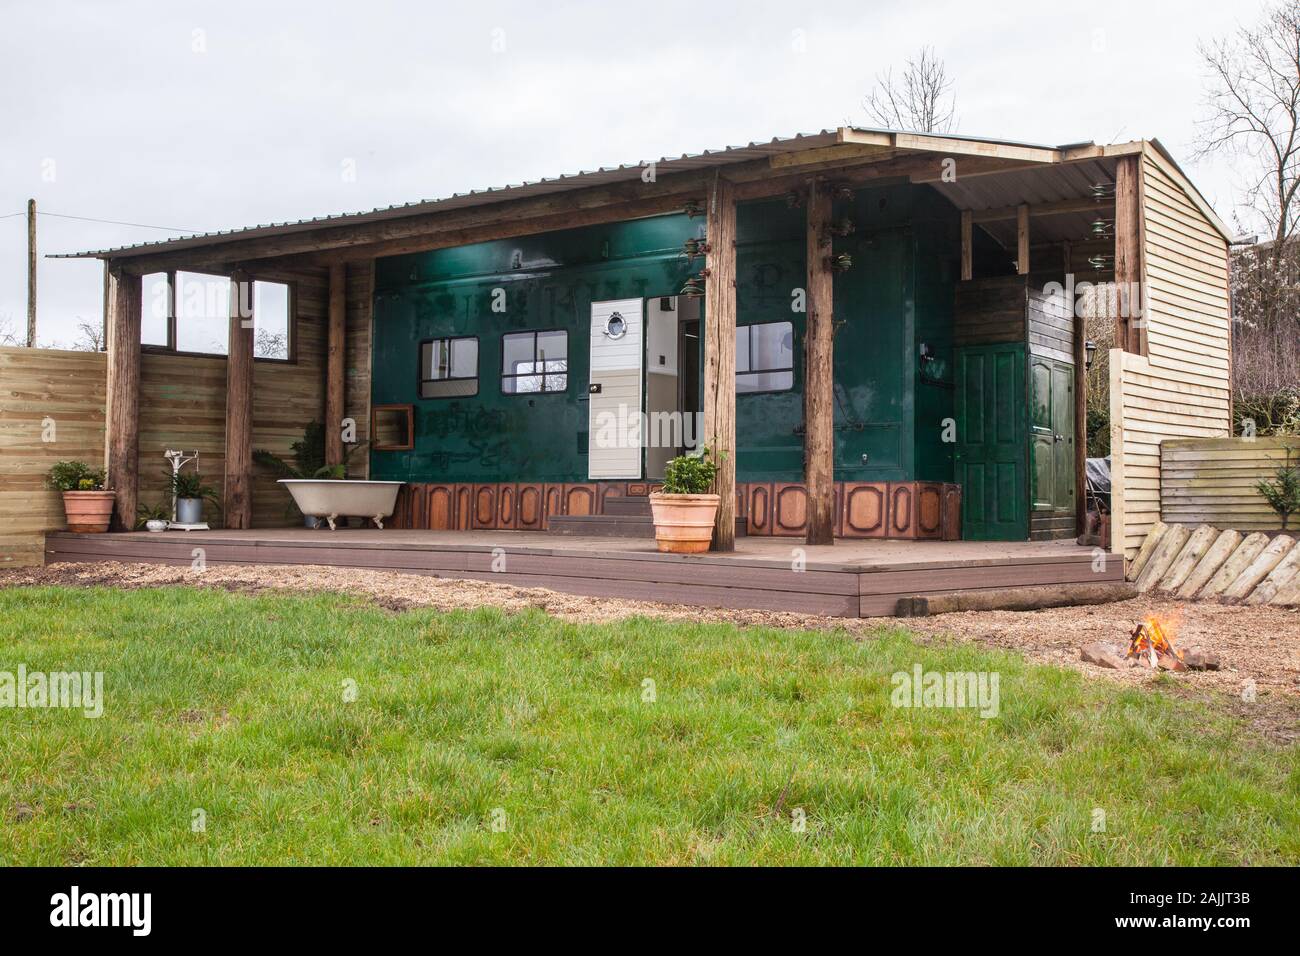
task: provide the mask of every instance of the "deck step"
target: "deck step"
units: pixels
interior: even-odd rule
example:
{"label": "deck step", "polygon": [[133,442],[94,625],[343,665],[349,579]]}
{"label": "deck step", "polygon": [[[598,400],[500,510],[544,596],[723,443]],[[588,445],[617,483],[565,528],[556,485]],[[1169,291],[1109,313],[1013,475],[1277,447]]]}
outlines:
{"label": "deck step", "polygon": [[654,538],[654,525],[651,516],[604,514],[605,515],[550,516],[548,529],[550,533],[555,534],[643,538]]}
{"label": "deck step", "polygon": [[[551,534],[644,538],[655,538],[653,518],[649,515],[607,513],[602,515],[580,515],[550,516],[548,530]],[[739,537],[748,534],[745,518],[737,517],[735,534]],[[611,499],[606,500],[607,511]]]}
{"label": "deck step", "polygon": [[611,496],[604,499],[604,516],[642,516],[649,517],[652,513],[648,496]]}

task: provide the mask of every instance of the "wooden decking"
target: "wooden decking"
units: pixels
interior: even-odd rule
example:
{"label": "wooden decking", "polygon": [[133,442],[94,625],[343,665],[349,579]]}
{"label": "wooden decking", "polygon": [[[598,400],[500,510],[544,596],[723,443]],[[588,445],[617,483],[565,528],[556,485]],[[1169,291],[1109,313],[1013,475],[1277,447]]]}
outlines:
{"label": "wooden decking", "polygon": [[686,556],[659,554],[652,541],[550,535],[543,533],[343,529],[333,532],[293,528],[232,531],[99,534],[50,533],[46,539],[46,563],[109,561],[191,564],[200,548],[207,563],[220,564],[319,565],[392,570],[443,577],[477,579],[528,587],[543,587],[575,594],[711,606],[780,610],[850,617],[892,616],[900,598],[978,589],[1123,581],[1122,561],[1110,555],[1103,571],[1094,570],[1092,550],[1061,542],[988,543],[972,542],[841,541],[832,546],[809,547],[786,538],[739,538],[735,553]]}

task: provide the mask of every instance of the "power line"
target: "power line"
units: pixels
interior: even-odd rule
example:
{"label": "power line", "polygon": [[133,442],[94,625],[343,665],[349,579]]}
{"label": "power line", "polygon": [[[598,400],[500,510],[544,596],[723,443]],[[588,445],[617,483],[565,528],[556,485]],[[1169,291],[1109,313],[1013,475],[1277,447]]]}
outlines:
{"label": "power line", "polygon": [[194,233],[200,230],[186,229],[156,225],[103,219],[88,217],[54,213],[38,210],[37,216],[50,216],[67,219],[106,224],[155,229],[180,233]]}

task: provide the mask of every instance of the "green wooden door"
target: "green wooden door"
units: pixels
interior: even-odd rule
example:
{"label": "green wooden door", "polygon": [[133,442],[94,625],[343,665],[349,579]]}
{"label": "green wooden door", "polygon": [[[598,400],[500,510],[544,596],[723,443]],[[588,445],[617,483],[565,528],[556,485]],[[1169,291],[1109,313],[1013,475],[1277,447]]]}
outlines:
{"label": "green wooden door", "polygon": [[1074,509],[1074,457],[1073,366],[1045,357],[1031,356],[1029,360],[1030,391],[1031,491],[1032,508],[1036,512],[1053,512],[1072,513]]}
{"label": "green wooden door", "polygon": [[957,437],[955,478],[962,487],[962,513],[963,537],[972,540],[1026,540],[1029,536],[1029,494],[1027,470],[1027,409],[1025,384],[1026,352],[1023,343],[965,346],[956,350],[956,413]]}

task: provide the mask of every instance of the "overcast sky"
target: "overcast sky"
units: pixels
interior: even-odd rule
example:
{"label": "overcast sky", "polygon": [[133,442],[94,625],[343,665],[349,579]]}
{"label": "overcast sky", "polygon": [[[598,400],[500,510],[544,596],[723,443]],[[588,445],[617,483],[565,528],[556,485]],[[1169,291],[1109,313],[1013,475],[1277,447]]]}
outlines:
{"label": "overcast sky", "polygon": [[[1192,0],[1175,4],[1128,0],[1067,6],[1041,2],[687,2],[444,3],[438,2],[27,2],[0,0],[0,217],[23,211],[30,196],[44,212],[200,231],[352,211],[568,172],[868,121],[861,104],[877,73],[930,43],[955,77],[960,133],[1052,144],[1160,137],[1225,219],[1232,214],[1235,184],[1230,163],[1190,161],[1204,81],[1195,46],[1254,19],[1263,4]],[[39,267],[38,326],[41,342],[71,342],[79,319],[100,320],[102,275],[100,263],[42,259]],[[40,254],[132,244],[175,234],[162,230],[48,217],[38,219]],[[25,217],[0,218],[0,320],[26,326]]]}

